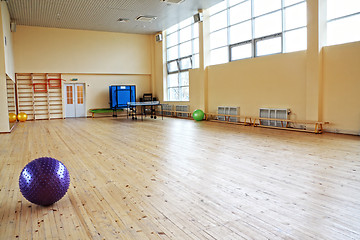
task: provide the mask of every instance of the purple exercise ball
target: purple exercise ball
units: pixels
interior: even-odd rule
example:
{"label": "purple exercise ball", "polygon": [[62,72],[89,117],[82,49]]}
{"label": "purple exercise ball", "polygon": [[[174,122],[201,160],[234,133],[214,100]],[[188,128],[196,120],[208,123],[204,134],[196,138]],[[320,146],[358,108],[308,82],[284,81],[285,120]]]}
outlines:
{"label": "purple exercise ball", "polygon": [[51,205],[61,199],[66,193],[69,187],[70,183],[70,176],[68,171],[64,164],[57,160],[53,158],[47,157],[43,157],[34,160],[27,164],[22,171],[19,178],[19,184],[20,190],[23,196],[29,201],[33,203],[38,205],[47,206]]}

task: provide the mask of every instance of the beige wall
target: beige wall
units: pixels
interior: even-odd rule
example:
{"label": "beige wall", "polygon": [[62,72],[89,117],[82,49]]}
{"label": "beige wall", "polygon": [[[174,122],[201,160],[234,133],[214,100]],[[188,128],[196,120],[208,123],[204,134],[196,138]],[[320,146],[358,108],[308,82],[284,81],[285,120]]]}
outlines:
{"label": "beige wall", "polygon": [[[151,92],[151,75],[107,75],[101,74],[97,75],[89,74],[82,74],[78,75],[70,74],[63,74],[62,77],[65,81],[65,83],[85,83],[85,105],[88,117],[92,114],[87,111],[93,108],[109,108],[109,86],[114,85],[136,85],[136,96],[138,100],[145,93]],[[75,82],[69,80],[73,78],[79,79]]]}
{"label": "beige wall", "polygon": [[153,36],[147,35],[102,32],[48,28],[18,26],[15,34],[14,32],[14,51],[17,73],[62,73],[62,77],[66,83],[72,83],[69,79],[74,78],[78,79],[77,83],[85,83],[86,97],[85,102],[87,111],[91,108],[109,108],[109,91],[108,87],[111,85],[136,85],[137,99],[144,93],[152,90],[151,80],[153,64],[152,65],[154,51]]}
{"label": "beige wall", "polygon": [[[6,89],[6,75],[2,73],[1,72],[3,71],[0,70],[0,133],[3,132],[9,132],[10,130],[9,120],[8,113],[7,92]],[[0,64],[1,66],[2,62],[0,59]],[[0,54],[1,56],[1,52],[0,50]]]}
{"label": "beige wall", "polygon": [[220,65],[210,66],[208,70],[208,89],[209,112],[217,112],[217,106],[233,106],[240,107],[240,114],[248,116],[258,116],[259,112],[259,108],[288,108],[292,110],[292,119],[305,119],[305,82],[304,82],[306,71],[305,51],[286,54],[280,54],[238,61]]}
{"label": "beige wall", "polygon": [[32,72],[65,73],[128,74],[151,74],[151,35],[146,35],[103,32],[36,27],[18,26],[15,34],[14,32],[14,55],[16,63],[16,72],[28,73]]}
{"label": "beige wall", "polygon": [[327,128],[330,131],[355,134],[360,135],[360,42],[327,47],[324,48],[324,81],[323,116],[325,120],[331,123]]}
{"label": "beige wall", "polygon": [[[193,69],[189,71],[189,78],[194,80],[189,82],[189,99],[191,100],[190,111],[194,111],[197,109],[201,109],[205,112],[206,106],[204,101],[205,97],[205,85],[204,81],[205,77],[204,73],[205,72],[200,69]],[[179,103],[180,106],[184,103]],[[188,104],[183,104],[186,105]]]}
{"label": "beige wall", "polygon": [[[325,126],[325,130],[335,132],[360,135],[360,42],[346,44],[328,47],[323,47],[326,31],[324,27],[324,12],[325,6],[323,1],[308,1],[308,47],[306,51],[273,55],[250,59],[241,60],[219,65],[209,66],[202,69],[195,69],[190,71],[190,102],[169,102],[169,104],[180,105],[190,105],[191,111],[201,108],[208,112],[216,112],[218,106],[240,106],[240,114],[244,116],[259,116],[259,108],[290,108],[291,112],[290,118],[296,120],[318,120],[327,121],[331,123]],[[156,91],[160,94],[163,90],[163,82],[167,72],[158,70],[163,67],[166,59],[161,56],[163,49],[159,46],[155,46],[155,61],[157,74],[156,79]],[[208,25],[204,23],[203,29],[204,57],[199,61],[209,62],[207,45],[208,41]]]}

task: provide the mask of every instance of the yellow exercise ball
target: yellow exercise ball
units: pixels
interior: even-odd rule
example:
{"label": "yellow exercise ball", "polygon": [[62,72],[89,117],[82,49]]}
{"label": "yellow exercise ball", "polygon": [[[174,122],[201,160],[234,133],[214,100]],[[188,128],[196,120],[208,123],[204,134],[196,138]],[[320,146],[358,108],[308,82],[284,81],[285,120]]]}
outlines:
{"label": "yellow exercise ball", "polygon": [[9,113],[9,122],[12,123],[16,121],[17,117],[18,116],[14,113]]}
{"label": "yellow exercise ball", "polygon": [[27,119],[27,114],[23,112],[20,112],[17,117],[17,119],[21,122],[25,122]]}

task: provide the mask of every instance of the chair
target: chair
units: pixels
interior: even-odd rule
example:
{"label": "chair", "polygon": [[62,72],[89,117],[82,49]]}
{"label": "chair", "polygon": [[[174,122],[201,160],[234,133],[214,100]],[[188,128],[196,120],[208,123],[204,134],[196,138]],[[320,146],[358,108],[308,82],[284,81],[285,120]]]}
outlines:
{"label": "chair", "polygon": [[[143,110],[146,117],[146,113],[149,112],[151,117],[152,118],[156,119],[156,115],[155,108],[154,106],[149,106],[147,107],[143,107],[145,108]],[[156,100],[155,96],[153,99],[152,93],[144,93],[142,98],[140,98],[140,102],[156,101]]]}

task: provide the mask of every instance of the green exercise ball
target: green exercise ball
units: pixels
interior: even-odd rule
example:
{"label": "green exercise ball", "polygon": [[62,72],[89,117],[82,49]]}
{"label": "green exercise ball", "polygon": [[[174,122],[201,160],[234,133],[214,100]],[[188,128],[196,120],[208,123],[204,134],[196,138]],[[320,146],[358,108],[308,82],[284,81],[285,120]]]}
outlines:
{"label": "green exercise ball", "polygon": [[193,114],[193,119],[197,121],[199,121],[203,120],[204,116],[204,112],[202,110],[198,109],[194,111]]}

